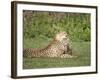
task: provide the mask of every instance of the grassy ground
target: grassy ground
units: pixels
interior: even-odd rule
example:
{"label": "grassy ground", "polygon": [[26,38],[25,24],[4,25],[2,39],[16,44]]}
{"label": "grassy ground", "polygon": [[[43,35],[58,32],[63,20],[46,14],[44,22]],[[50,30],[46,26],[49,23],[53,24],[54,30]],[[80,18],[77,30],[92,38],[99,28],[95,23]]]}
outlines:
{"label": "grassy ground", "polygon": [[[61,67],[69,67],[82,66],[86,66],[90,65],[90,42],[73,42],[72,45],[73,49],[73,53],[74,55],[78,55],[78,58],[68,59],[54,58],[23,58],[23,68],[25,69],[40,68],[46,68]],[[38,47],[44,45],[44,46],[47,44],[40,43],[42,44],[38,44],[40,45],[38,46],[34,44],[34,46],[33,46],[32,41],[27,40],[25,41],[30,43],[24,45],[25,49],[26,47]],[[36,40],[35,44],[37,42]],[[48,40],[47,43],[49,43]]]}

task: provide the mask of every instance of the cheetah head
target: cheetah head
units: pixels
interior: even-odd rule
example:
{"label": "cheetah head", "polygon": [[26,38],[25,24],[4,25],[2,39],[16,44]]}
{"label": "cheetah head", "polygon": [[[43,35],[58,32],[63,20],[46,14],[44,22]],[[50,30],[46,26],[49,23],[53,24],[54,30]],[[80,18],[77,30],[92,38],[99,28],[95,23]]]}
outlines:
{"label": "cheetah head", "polygon": [[63,41],[62,40],[67,38],[67,33],[65,31],[61,31],[63,32],[58,32],[60,33],[56,34],[55,39],[59,41]]}

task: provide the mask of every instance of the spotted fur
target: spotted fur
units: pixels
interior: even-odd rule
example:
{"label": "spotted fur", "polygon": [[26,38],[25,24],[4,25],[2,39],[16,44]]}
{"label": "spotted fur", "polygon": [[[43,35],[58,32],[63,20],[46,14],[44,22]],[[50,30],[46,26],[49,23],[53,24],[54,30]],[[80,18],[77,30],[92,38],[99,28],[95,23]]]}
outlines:
{"label": "spotted fur", "polygon": [[69,38],[68,38],[66,33],[65,32],[61,32],[57,34],[56,35],[53,40],[47,47],[39,49],[38,47],[38,49],[30,48],[24,49],[23,54],[24,52],[24,57],[53,57],[68,58],[72,58],[73,57],[72,54],[72,50],[69,45]]}

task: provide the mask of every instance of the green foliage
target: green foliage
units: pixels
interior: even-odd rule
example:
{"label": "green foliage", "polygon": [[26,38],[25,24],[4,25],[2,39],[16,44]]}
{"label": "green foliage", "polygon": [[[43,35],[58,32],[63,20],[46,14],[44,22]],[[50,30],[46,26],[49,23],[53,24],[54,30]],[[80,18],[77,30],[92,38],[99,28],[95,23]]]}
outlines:
{"label": "green foliage", "polygon": [[69,34],[72,41],[90,41],[90,14],[86,13],[69,13],[53,12],[46,12],[32,11],[28,11],[26,10],[23,12],[24,16],[24,37],[27,38],[36,38],[37,36],[44,39],[44,38],[47,39],[51,39],[57,32],[61,31],[65,31]]}

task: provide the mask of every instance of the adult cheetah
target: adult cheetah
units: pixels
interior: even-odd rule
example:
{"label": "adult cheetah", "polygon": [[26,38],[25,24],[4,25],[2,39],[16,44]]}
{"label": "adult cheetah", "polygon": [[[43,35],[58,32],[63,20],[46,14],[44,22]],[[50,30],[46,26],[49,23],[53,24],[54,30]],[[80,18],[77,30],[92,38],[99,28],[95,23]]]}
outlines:
{"label": "adult cheetah", "polygon": [[35,48],[30,48],[24,49],[23,54],[24,57],[52,57],[67,58],[73,58],[74,56],[72,54],[72,50],[69,43],[69,39],[67,33],[63,31],[64,32],[61,32],[57,33],[52,41],[49,45],[44,48],[38,49],[40,48],[34,49]]}

